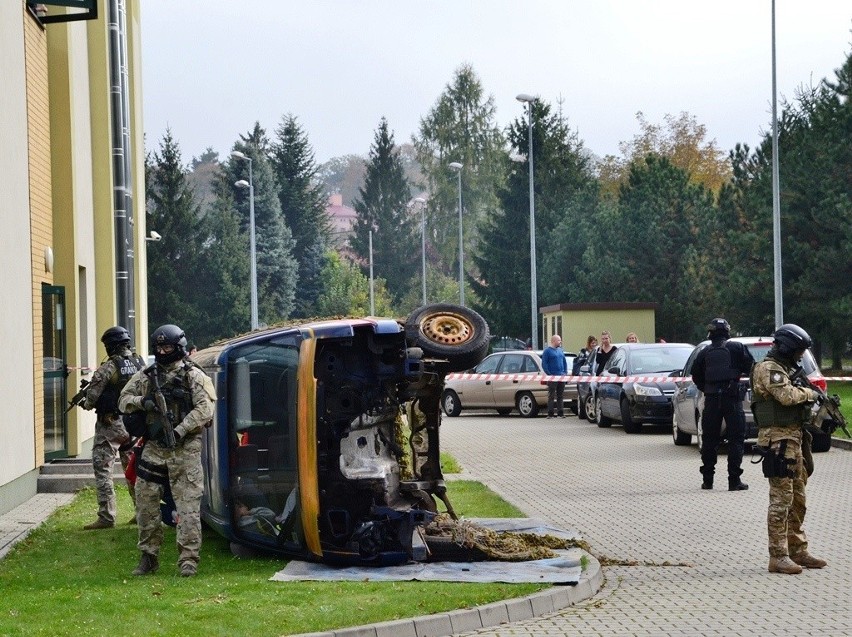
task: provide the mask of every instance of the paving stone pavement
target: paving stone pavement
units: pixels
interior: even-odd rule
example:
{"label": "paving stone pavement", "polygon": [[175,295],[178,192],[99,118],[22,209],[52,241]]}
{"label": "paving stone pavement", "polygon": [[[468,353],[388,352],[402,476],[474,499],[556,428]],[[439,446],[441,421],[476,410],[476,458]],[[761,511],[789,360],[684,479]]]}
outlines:
{"label": "paving stone pavement", "polygon": [[768,500],[768,483],[746,454],[743,479],[751,488],[742,492],[727,492],[725,453],[720,454],[715,491],[701,491],[700,459],[696,446],[675,447],[670,428],[644,427],[642,434],[626,435],[618,425],[606,430],[573,417],[554,419],[466,415],[442,420],[442,449],[452,454],[471,478],[478,479],[527,514],[582,533],[597,557],[638,564],[604,566],[605,586],[588,601],[543,617],[460,634],[543,637],[569,635],[706,635],[762,637],[813,635],[836,637],[852,635],[852,555],[848,549],[852,531],[852,452],[838,449],[815,455],[816,470],[807,487],[808,509],[805,525],[812,553],[829,561],[829,567],[792,576],[769,573],[765,520]]}

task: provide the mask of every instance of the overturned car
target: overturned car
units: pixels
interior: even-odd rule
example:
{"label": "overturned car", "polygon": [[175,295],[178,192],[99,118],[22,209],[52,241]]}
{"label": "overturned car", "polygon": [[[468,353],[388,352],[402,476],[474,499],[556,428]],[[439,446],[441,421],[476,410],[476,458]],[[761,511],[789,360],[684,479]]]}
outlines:
{"label": "overturned car", "polygon": [[470,368],[486,355],[489,344],[488,326],[480,315],[466,308],[445,303],[418,308],[405,322],[375,317],[321,321],[257,331],[209,347],[192,356],[213,380],[219,397],[212,426],[205,430],[202,451],[205,470],[204,521],[236,546],[271,551],[291,557],[336,563],[385,564],[427,559],[430,552],[421,528],[436,514],[438,499],[453,516],[439,461],[440,398],[445,374]]}

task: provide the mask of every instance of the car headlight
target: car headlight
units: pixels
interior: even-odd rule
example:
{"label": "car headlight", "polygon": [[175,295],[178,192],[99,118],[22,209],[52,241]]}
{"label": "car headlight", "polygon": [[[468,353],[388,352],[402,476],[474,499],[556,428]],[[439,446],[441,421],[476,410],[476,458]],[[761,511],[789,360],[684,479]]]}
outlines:
{"label": "car headlight", "polygon": [[637,396],[663,396],[662,392],[657,387],[653,386],[646,386],[639,384],[633,384],[634,391]]}

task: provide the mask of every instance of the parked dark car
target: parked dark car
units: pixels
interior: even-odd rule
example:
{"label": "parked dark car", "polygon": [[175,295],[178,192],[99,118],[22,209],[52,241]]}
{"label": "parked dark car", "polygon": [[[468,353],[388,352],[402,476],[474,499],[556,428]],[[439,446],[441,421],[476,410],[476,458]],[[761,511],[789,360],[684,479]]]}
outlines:
{"label": "parked dark car", "polygon": [[[668,424],[672,422],[672,397],[675,391],[675,382],[665,379],[681,371],[695,346],[687,343],[625,343],[618,345],[618,349],[609,360],[596,389],[596,413],[599,427],[609,427],[613,421],[619,421],[626,433],[638,433],[643,423]],[[619,377],[635,377],[627,381],[615,380]]]}
{"label": "parked dark car", "polygon": [[439,461],[440,395],[446,373],[470,368],[482,359],[489,345],[488,326],[473,310],[443,303],[418,309],[406,321],[372,318],[321,321],[251,332],[197,352],[193,358],[213,380],[219,397],[211,426],[204,432],[202,457],[205,468],[202,514],[204,521],[234,544],[303,559],[336,563],[385,564],[427,559],[428,550],[419,528],[433,518],[440,499],[452,513]]}
{"label": "parked dark car", "polygon": [[[673,441],[675,445],[691,445],[692,436],[696,437],[699,450],[702,443],[701,418],[704,405],[704,396],[691,380],[677,382],[673,402],[674,413],[672,423]],[[772,346],[773,340],[772,336],[747,337],[734,337],[730,340],[744,343],[757,363],[762,361]],[[811,352],[807,350],[802,358],[801,365],[811,382],[826,392],[826,382]],[[749,387],[743,402],[743,407],[746,424],[746,439],[756,439],[758,433],[750,406],[752,398]],[[825,432],[814,432],[813,451],[828,451],[831,445],[831,435]],[[692,373],[692,367],[699,352],[711,344],[708,339],[697,345],[684,366],[681,377],[689,377]],[[722,422],[722,435],[724,436],[726,422]],[[748,386],[749,380],[742,379]]]}

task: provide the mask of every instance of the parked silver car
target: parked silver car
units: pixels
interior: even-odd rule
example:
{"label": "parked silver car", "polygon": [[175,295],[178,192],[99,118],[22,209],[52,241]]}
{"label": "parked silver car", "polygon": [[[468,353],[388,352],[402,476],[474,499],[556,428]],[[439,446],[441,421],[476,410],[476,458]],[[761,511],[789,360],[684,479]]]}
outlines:
{"label": "parked silver car", "polygon": [[[672,427],[673,441],[675,445],[691,445],[692,436],[696,436],[699,450],[702,443],[701,416],[704,405],[704,394],[690,381],[677,381],[673,399],[674,413]],[[730,340],[745,343],[756,363],[763,360],[772,346],[774,340],[770,335],[757,337],[734,337]],[[811,381],[825,391],[826,383],[811,352],[807,350],[801,361],[801,365]],[[752,398],[750,388],[744,399],[743,407],[746,423],[746,439],[756,439],[757,429],[750,406]],[[698,344],[686,362],[682,376],[687,377],[691,376],[693,364],[699,352],[711,344],[708,340]],[[815,435],[813,447],[815,451],[826,451],[830,446],[830,435],[821,436]],[[722,434],[724,437],[725,425],[723,420]]]}
{"label": "parked silver car", "polygon": [[[440,404],[447,416],[458,416],[462,410],[475,409],[495,409],[500,415],[509,415],[515,408],[523,417],[536,417],[541,409],[546,409],[548,393],[546,383],[536,378],[544,375],[541,364],[541,352],[525,350],[492,353],[473,369],[461,374],[451,374],[447,376]],[[565,386],[564,406],[576,412],[577,387],[575,383],[570,383]],[[566,353],[567,369],[571,369],[574,354]],[[514,378],[493,378],[493,374],[512,374]],[[527,375],[527,378],[517,378],[517,375]],[[488,376],[470,376],[471,374]]]}

